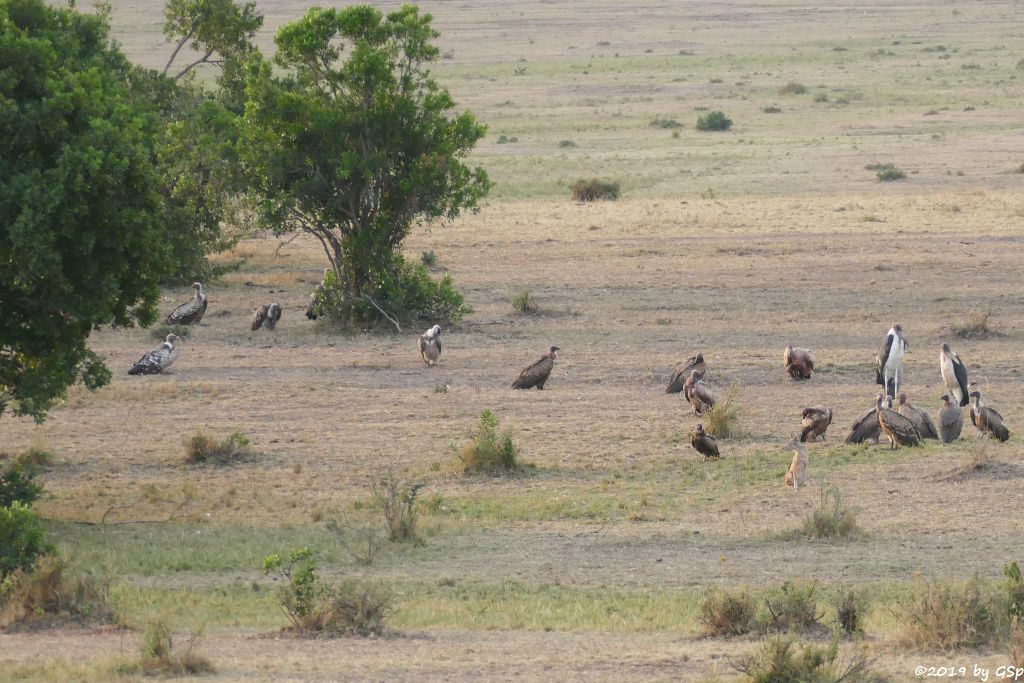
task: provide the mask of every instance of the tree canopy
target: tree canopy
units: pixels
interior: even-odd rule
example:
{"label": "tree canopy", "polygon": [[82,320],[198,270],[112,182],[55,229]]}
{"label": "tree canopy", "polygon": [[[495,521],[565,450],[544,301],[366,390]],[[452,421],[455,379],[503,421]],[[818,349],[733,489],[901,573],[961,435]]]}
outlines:
{"label": "tree canopy", "polygon": [[[409,288],[431,283],[402,260],[398,248],[417,222],[452,219],[466,209],[474,209],[490,187],[485,171],[463,161],[486,130],[470,113],[455,113],[452,97],[430,75],[428,67],[438,56],[431,16],[408,4],[386,15],[366,5],[337,9],[311,8],[302,19],[282,27],[275,36],[277,73],[267,60],[252,65],[248,78],[243,157],[251,174],[248,180],[262,222],[279,234],[300,228],[319,239],[333,270],[339,293],[350,311],[357,312],[368,304],[390,319],[387,309],[399,301],[420,300]],[[445,295],[432,291],[428,299]]]}
{"label": "tree canopy", "polygon": [[168,252],[159,216],[162,208],[146,129],[152,123],[133,106],[125,78],[130,69],[122,54],[109,41],[107,15],[87,15],[46,5],[42,0],[0,0],[0,175],[0,409],[41,419],[49,407],[77,380],[94,389],[109,381],[109,370],[85,344],[91,329],[103,325],[149,324],[155,319],[159,280],[168,272]]}

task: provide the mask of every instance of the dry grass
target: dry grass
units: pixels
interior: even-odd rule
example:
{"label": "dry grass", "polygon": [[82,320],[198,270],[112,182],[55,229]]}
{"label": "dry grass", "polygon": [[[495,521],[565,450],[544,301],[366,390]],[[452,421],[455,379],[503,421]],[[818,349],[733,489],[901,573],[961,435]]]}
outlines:
{"label": "dry grass", "polygon": [[239,461],[247,456],[249,452],[249,438],[237,431],[222,439],[218,439],[200,430],[187,439],[184,460],[188,465],[205,464],[228,465]]}
{"label": "dry grass", "polygon": [[113,611],[109,602],[109,580],[89,574],[67,575],[65,562],[53,556],[43,556],[31,571],[17,571],[0,586],[0,628],[41,624],[51,626],[65,623],[88,624],[107,623],[113,620]]}
{"label": "dry grass", "polygon": [[992,310],[978,311],[970,313],[963,321],[956,323],[951,326],[951,331],[954,336],[963,339],[985,339],[999,334],[991,325]]}
{"label": "dry grass", "polygon": [[975,577],[966,581],[955,582],[923,581],[913,596],[897,608],[897,616],[902,625],[897,638],[900,645],[918,650],[941,651],[947,652],[965,648],[976,648],[992,645],[1000,639],[1009,625],[1009,620],[992,589]]}
{"label": "dry grass", "polygon": [[167,625],[161,621],[146,623],[142,639],[141,656],[137,663],[128,664],[123,667],[123,672],[128,673],[137,670],[145,675],[176,676],[192,676],[215,673],[216,669],[210,660],[194,651],[200,637],[199,633],[193,632],[182,651],[175,651],[171,631]]}
{"label": "dry grass", "polygon": [[726,392],[703,417],[706,432],[716,438],[727,438],[740,436],[743,434],[739,421],[742,411],[739,401],[740,390],[737,384],[733,384]]}
{"label": "dry grass", "polygon": [[730,591],[717,587],[708,593],[701,605],[700,620],[708,636],[736,636],[748,633],[753,629],[757,611],[757,606],[752,596],[745,591]]}
{"label": "dry grass", "polygon": [[601,200],[615,200],[619,198],[621,193],[620,184],[617,182],[594,178],[592,179],[581,179],[574,182],[570,187],[572,200],[578,202],[591,202]]}
{"label": "dry grass", "polygon": [[835,485],[823,485],[821,489],[819,506],[805,518],[802,528],[803,533],[812,538],[820,540],[849,540],[862,537],[864,532],[857,520],[857,512],[846,505],[843,501],[841,492]]}

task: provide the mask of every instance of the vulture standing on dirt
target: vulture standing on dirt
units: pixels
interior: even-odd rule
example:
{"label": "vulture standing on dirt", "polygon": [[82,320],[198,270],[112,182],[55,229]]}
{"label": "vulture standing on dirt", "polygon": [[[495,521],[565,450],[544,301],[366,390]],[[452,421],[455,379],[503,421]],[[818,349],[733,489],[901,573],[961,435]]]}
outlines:
{"label": "vulture standing on dirt", "polygon": [[849,444],[854,443],[862,443],[868,441],[875,443],[879,441],[881,434],[881,430],[878,420],[876,408],[872,408],[860,416],[851,426],[850,432],[845,442]]}
{"label": "vulture standing on dirt", "polygon": [[902,358],[909,347],[902,333],[902,326],[898,323],[893,325],[887,333],[879,354],[876,358],[877,365],[876,370],[876,383],[883,386],[885,395],[894,397],[900,389],[900,373]]}
{"label": "vulture standing on dirt", "polygon": [[324,268],[323,278],[320,284],[311,292],[308,305],[305,313],[308,320],[315,320],[322,314],[321,305],[321,301],[326,285],[327,276],[332,272],[332,268]]}
{"label": "vulture standing on dirt", "polygon": [[801,426],[801,431],[798,441],[801,442],[815,441],[820,437],[823,442],[825,434],[832,420],[832,410],[823,406],[816,406],[803,409],[802,414],[803,420]]}
{"label": "vulture standing on dirt", "polygon": [[966,406],[969,402],[967,371],[958,354],[952,351],[948,343],[943,343],[940,348],[940,370],[943,381],[948,390],[951,397],[959,406]]}
{"label": "vulture standing on dirt", "polygon": [[202,284],[196,281],[192,286],[196,290],[193,299],[181,305],[166,317],[165,324],[172,325],[187,325],[196,324],[200,322],[207,308],[207,298]]}
{"label": "vulture standing on dirt", "polygon": [[939,414],[939,427],[941,438],[944,443],[950,443],[960,437],[963,425],[963,413],[961,407],[952,403],[948,394],[941,396],[943,404]]}
{"label": "vulture standing on dirt", "polygon": [[276,326],[282,315],[282,307],[276,302],[268,305],[266,304],[256,307],[253,312],[254,313],[251,328],[252,331],[256,331],[262,327],[268,330],[275,330]]}
{"label": "vulture standing on dirt", "polygon": [[793,379],[810,379],[814,368],[814,361],[811,351],[807,349],[787,345],[784,354],[784,359],[786,370]]}
{"label": "vulture standing on dirt", "polygon": [[790,467],[784,476],[784,481],[787,486],[793,486],[798,491],[800,487],[806,485],[807,479],[808,452],[801,442],[803,438],[795,437],[785,446],[792,449],[794,454]]}
{"label": "vulture standing on dirt", "polygon": [[702,462],[706,461],[709,457],[716,459],[720,458],[720,454],[717,442],[714,438],[704,432],[702,424],[698,423],[692,433],[691,444],[695,450],[702,454]]}
{"label": "vulture standing on dirt", "polygon": [[880,393],[877,398],[876,411],[878,422],[881,430],[890,441],[890,449],[894,450],[898,444],[902,446],[916,446],[921,444],[921,437],[911,420],[891,409],[891,396],[889,400],[889,407],[883,407],[883,401],[887,398]]}
{"label": "vulture standing on dirt", "polygon": [[940,438],[934,422],[928,413],[924,410],[908,403],[906,394],[901,392],[898,397],[898,412],[905,417],[912,421],[922,439],[938,439]]}
{"label": "vulture standing on dirt", "polygon": [[141,375],[157,374],[167,369],[177,359],[179,352],[177,345],[178,336],[174,334],[168,334],[164,342],[158,347],[145,355],[127,372],[131,375]]}
{"label": "vulture standing on dirt", "polygon": [[684,396],[690,404],[693,409],[693,415],[699,415],[712,409],[715,404],[715,399],[708,386],[701,379],[702,373],[698,370],[692,370],[689,377],[684,385]]}
{"label": "vulture standing on dirt", "polygon": [[1004,423],[1001,415],[995,410],[982,404],[980,391],[970,392],[971,406],[971,421],[981,434],[989,434],[1002,442],[1007,441],[1011,435]]}
{"label": "vulture standing on dirt", "polygon": [[442,350],[441,337],[441,329],[439,325],[435,325],[426,331],[419,339],[418,345],[423,361],[429,366],[436,366]]}
{"label": "vulture standing on dirt", "polygon": [[559,347],[555,346],[551,346],[549,352],[542,355],[539,359],[522,371],[518,377],[511,385],[513,389],[527,389],[535,387],[539,390],[543,390],[545,383],[549,377],[553,369]]}
{"label": "vulture standing on dirt", "polygon": [[706,369],[705,362],[702,353],[699,352],[682,363],[677,365],[668,386],[664,392],[668,394],[682,392],[686,381],[690,376],[691,372],[695,370],[699,372],[699,377],[703,377]]}

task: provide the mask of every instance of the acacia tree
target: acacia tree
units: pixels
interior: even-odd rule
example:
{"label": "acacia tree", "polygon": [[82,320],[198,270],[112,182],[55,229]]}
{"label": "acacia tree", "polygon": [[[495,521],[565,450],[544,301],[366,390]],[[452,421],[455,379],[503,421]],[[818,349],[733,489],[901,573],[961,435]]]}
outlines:
{"label": "acacia tree", "polygon": [[178,80],[202,64],[224,65],[226,61],[235,60],[253,51],[252,40],[263,23],[263,15],[257,11],[255,1],[237,5],[231,0],[168,0],[165,10],[166,22],[164,28],[165,35],[176,44],[162,72],[162,76],[167,76],[180,52],[186,45],[201,56],[185,65],[173,78]]}
{"label": "acacia tree", "polygon": [[[361,320],[375,311],[393,321],[424,314],[422,289],[432,285],[429,277],[404,263],[398,249],[415,224],[438,219],[453,220],[463,209],[474,209],[490,187],[484,170],[467,166],[464,160],[486,129],[469,113],[455,113],[452,97],[431,76],[427,67],[440,53],[431,41],[440,35],[431,27],[432,17],[409,5],[386,15],[366,5],[339,9],[311,8],[302,19],[282,27],[275,36],[277,74],[266,60],[254,64],[248,78],[243,157],[250,172],[249,189],[256,196],[259,218],[278,234],[300,229],[318,238],[330,263],[344,313]],[[458,317],[465,310],[459,305],[443,309],[449,317]],[[453,295],[449,281],[439,285]]]}
{"label": "acacia tree", "polygon": [[109,42],[107,13],[92,16],[50,7],[41,0],[0,0],[0,299],[0,415],[7,409],[42,420],[48,408],[76,381],[94,389],[109,381],[110,372],[85,343],[92,329],[102,325],[150,324],[155,318],[159,280],[169,269],[165,235],[159,216],[161,205],[149,142],[149,118],[134,107],[124,77],[130,69],[122,54]]}

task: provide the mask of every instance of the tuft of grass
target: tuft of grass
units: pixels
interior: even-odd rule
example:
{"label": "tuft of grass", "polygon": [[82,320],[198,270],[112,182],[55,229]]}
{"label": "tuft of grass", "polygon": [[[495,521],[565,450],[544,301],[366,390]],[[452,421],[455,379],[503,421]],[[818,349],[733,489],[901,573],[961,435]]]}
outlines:
{"label": "tuft of grass", "polygon": [[516,470],[519,466],[517,461],[519,450],[514,442],[511,427],[498,432],[498,418],[489,410],[484,410],[480,416],[475,433],[457,452],[456,465],[460,473],[464,475],[475,473],[502,473]]}
{"label": "tuft of grass", "polygon": [[591,179],[580,179],[574,182],[570,187],[572,199],[578,202],[590,202],[600,200],[614,201],[620,197],[620,183],[593,178]]}
{"label": "tuft of grass", "polygon": [[800,632],[820,630],[822,614],[818,612],[816,594],[817,582],[805,583],[797,583],[786,581],[780,587],[764,598],[765,610],[761,617],[761,625],[764,630],[770,632]]}
{"label": "tuft of grass", "polygon": [[782,95],[799,95],[807,93],[807,87],[800,83],[795,81],[790,81],[779,89],[779,93]]}
{"label": "tuft of grass", "polygon": [[417,531],[417,518],[416,502],[418,493],[425,485],[421,483],[410,484],[389,473],[372,486],[371,491],[374,502],[383,513],[389,539],[393,542],[408,542],[421,545],[423,541]]}
{"label": "tuft of grass", "polygon": [[965,339],[984,339],[999,334],[991,325],[992,310],[971,312],[966,319],[952,325],[951,330],[954,336]]}
{"label": "tuft of grass", "polygon": [[43,623],[50,625],[73,622],[79,624],[110,623],[113,619],[113,612],[109,602],[109,580],[89,574],[67,575],[65,563],[51,554],[38,559],[32,570],[17,570],[0,584],[0,628],[16,625]]}
{"label": "tuft of grass", "polygon": [[236,431],[220,441],[202,431],[198,431],[186,441],[185,463],[190,464],[209,464],[225,465],[232,464],[248,454],[249,439],[240,432]]}
{"label": "tuft of grass", "polygon": [[717,401],[712,409],[704,415],[704,421],[705,431],[716,438],[726,438],[739,435],[740,429],[738,424],[741,412],[738,402],[739,387],[735,384],[730,387],[722,398]]}
{"label": "tuft of grass", "polygon": [[769,105],[761,108],[761,112],[768,114],[775,114],[782,113],[782,109],[780,107],[773,105]]}
{"label": "tuft of grass", "polygon": [[833,604],[836,611],[836,626],[846,635],[857,635],[863,631],[863,625],[866,612],[866,605],[862,596],[850,588],[840,592]]}
{"label": "tuft of grass", "polygon": [[846,506],[842,499],[840,490],[835,485],[826,485],[821,490],[819,507],[813,511],[805,518],[802,528],[803,533],[812,538],[822,540],[842,540],[853,539],[863,536],[864,532],[857,522],[855,510]]}
{"label": "tuft of grass", "polygon": [[682,124],[674,118],[663,117],[654,119],[649,123],[649,127],[664,129],[677,129],[682,127]]}
{"label": "tuft of grass", "polygon": [[500,134],[496,140],[496,144],[507,144],[518,143],[519,141],[518,137],[514,136],[507,136],[504,134]]}
{"label": "tuft of grass", "polygon": [[522,290],[513,295],[511,302],[512,307],[515,312],[521,314],[528,314],[537,313],[539,309],[534,298],[529,290]]}
{"label": "tuft of grass", "polygon": [[779,636],[765,642],[757,652],[740,659],[732,665],[754,683],[871,683],[884,680],[872,671],[872,662],[863,651],[859,650],[845,662],[839,656],[838,639],[834,638],[827,647],[808,643],[800,646],[793,636]]}
{"label": "tuft of grass", "polygon": [[420,260],[423,265],[429,269],[434,269],[437,265],[437,258],[436,253],[432,250],[428,251],[424,251],[421,253]]}
{"label": "tuft of grass", "polygon": [[175,334],[180,340],[184,340],[188,338],[192,330],[191,326],[185,325],[173,325],[159,324],[150,329],[150,333],[152,338],[159,341],[164,341],[168,334]]}
{"label": "tuft of grass", "polygon": [[725,131],[730,129],[733,122],[721,111],[710,111],[698,117],[696,124],[696,129],[700,131]]}
{"label": "tuft of grass", "polygon": [[887,164],[876,163],[865,166],[865,170],[871,170],[876,171],[876,176],[880,182],[890,182],[900,180],[906,178],[906,173],[892,164]]}
{"label": "tuft of grass", "polygon": [[988,589],[976,576],[966,581],[947,583],[930,580],[926,581],[906,600],[900,605],[896,615],[901,622],[897,640],[901,646],[922,650],[949,651],[962,648],[976,648],[992,644],[998,640],[1004,628],[1008,629],[1010,621],[993,591]]}
{"label": "tuft of grass", "polygon": [[40,446],[33,446],[13,457],[12,466],[20,468],[25,471],[37,473],[46,469],[53,464],[54,458],[53,453]]}
{"label": "tuft of grass", "polygon": [[756,604],[753,597],[745,591],[733,592],[717,587],[707,593],[701,605],[698,619],[703,626],[706,635],[723,637],[743,635],[751,631],[754,627],[757,610]]}

